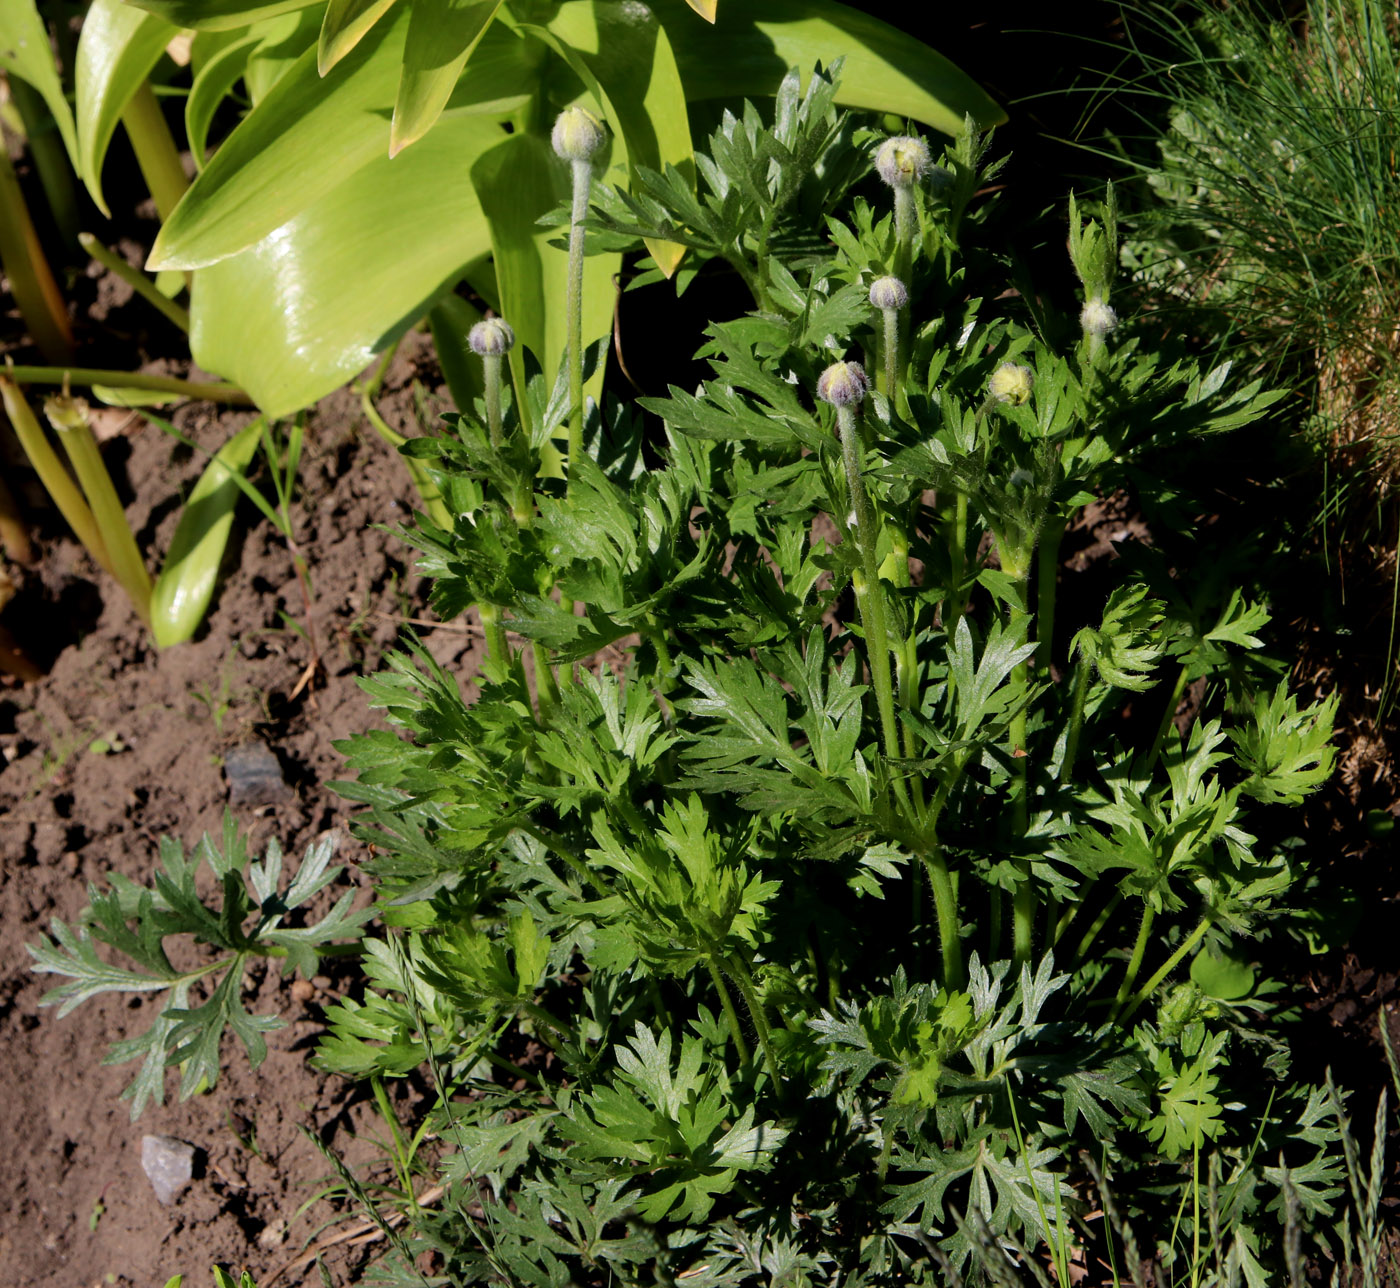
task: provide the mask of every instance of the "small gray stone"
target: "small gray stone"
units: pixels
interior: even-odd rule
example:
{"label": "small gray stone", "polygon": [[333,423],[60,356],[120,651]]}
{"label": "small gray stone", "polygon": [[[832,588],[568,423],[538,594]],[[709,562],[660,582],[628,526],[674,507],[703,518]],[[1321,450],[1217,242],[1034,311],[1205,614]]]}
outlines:
{"label": "small gray stone", "polygon": [[193,1145],[171,1136],[145,1135],[142,1139],[142,1166],[160,1202],[167,1206],[172,1204],[179,1192],[192,1179],[196,1150]]}
{"label": "small gray stone", "polygon": [[229,802],[234,805],[271,805],[287,802],[293,794],[284,778],[280,764],[274,753],[261,742],[250,742],[229,750],[225,758],[225,772],[229,790]]}

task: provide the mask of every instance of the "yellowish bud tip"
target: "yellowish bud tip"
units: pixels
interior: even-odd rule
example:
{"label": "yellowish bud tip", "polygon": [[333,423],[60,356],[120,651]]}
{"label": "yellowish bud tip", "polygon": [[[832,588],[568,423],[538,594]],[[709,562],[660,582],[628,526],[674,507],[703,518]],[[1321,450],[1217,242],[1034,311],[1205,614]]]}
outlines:
{"label": "yellowish bud tip", "polygon": [[908,136],[895,136],[884,141],[876,150],[874,162],[877,173],[891,187],[910,187],[925,176],[931,165],[929,146],[920,138]]}
{"label": "yellowish bud tip", "polygon": [[551,140],[554,151],[560,158],[571,162],[591,160],[605,142],[606,132],[601,122],[590,112],[580,106],[571,106],[560,113],[552,130]]}
{"label": "yellowish bud tip", "polygon": [[1005,361],[995,370],[989,382],[988,391],[992,398],[999,402],[1016,406],[1026,403],[1031,398],[1034,382],[1034,373],[1030,367]]}

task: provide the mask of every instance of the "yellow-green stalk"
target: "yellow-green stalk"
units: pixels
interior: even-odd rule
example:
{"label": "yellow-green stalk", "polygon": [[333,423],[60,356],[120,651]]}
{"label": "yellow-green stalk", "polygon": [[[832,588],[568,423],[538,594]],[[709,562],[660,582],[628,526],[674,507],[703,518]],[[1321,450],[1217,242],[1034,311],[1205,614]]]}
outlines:
{"label": "yellow-green stalk", "polygon": [[46,398],[44,408],[45,414],[64,447],[93,515],[110,558],[112,571],[127,593],[142,622],[149,627],[152,583],[89,424],[87,403],[65,393]]}

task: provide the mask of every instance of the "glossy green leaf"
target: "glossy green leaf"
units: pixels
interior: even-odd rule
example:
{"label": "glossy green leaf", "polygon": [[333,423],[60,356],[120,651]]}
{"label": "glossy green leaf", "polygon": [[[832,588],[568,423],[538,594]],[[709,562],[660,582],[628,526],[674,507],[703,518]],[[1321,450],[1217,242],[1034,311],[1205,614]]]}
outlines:
{"label": "glossy green leaf", "polygon": [[713,24],[716,19],[717,0],[687,0],[688,5],[708,21]]}
{"label": "glossy green leaf", "polygon": [[353,49],[395,0],[329,0],[322,22],[318,40],[318,70],[323,76]]}
{"label": "glossy green leaf", "polygon": [[118,119],[139,86],[143,83],[177,29],[162,18],[113,0],[94,0],[84,20],[76,56],[76,122],[79,163],[77,167],[96,205],[105,214],[111,215],[101,190],[102,164]]}
{"label": "glossy green leaf", "polygon": [[[500,312],[514,328],[518,342],[508,357],[517,389],[525,388],[524,348],[530,348],[549,377],[558,370],[568,341],[565,311],[568,253],[547,243],[559,236],[559,230],[538,228],[535,221],[568,199],[569,174],[546,140],[534,134],[513,134],[480,157],[471,170],[489,228]],[[615,296],[614,277],[621,267],[621,255],[607,254],[585,258],[582,327],[585,345],[610,330]],[[601,369],[586,386],[586,393],[598,398],[602,379]]]}
{"label": "glossy green leaf", "polygon": [[151,596],[152,634],[159,648],[190,640],[207,613],[241,493],[233,475],[245,472],[259,443],[264,421],[258,418],[228,440],[212,459],[188,497]]}
{"label": "glossy green leaf", "polygon": [[[581,0],[561,6],[546,28],[535,28],[565,59],[600,103],[614,132],[623,143],[624,159],[630,170],[639,164],[659,171],[672,164],[688,179],[693,179],[694,165],[684,86],[670,40],[655,14],[638,0]],[[647,241],[647,247],[664,271],[671,273],[683,255],[683,248],[668,243]]]}
{"label": "glossy green leaf", "polygon": [[456,293],[443,296],[430,311],[428,317],[436,353],[455,406],[459,410],[471,409],[475,399],[485,393],[481,361],[468,348],[467,336],[474,324],[482,319],[482,312]]}
{"label": "glossy green leaf", "polygon": [[316,4],[320,0],[132,0],[132,6],[145,10],[180,28],[199,30],[224,30],[246,26],[255,22]]}
{"label": "glossy green leaf", "polygon": [[33,0],[0,0],[0,71],[23,80],[40,94],[54,119],[75,170],[80,170],[74,119],[59,77],[48,33]]}
{"label": "glossy green leaf", "polygon": [[761,6],[728,5],[718,11],[714,25],[697,24],[685,0],[653,0],[671,35],[689,99],[755,97],[773,94],[790,66],[809,69],[819,60],[827,67],[840,55],[846,59],[836,100],[845,106],[906,116],[951,135],[960,132],[967,113],[984,129],[1006,121],[1005,112],[967,75],[920,40],[852,7],[825,0],[765,0]]}
{"label": "glossy green leaf", "polygon": [[1256,973],[1247,961],[1231,950],[1220,954],[1206,948],[1194,957],[1190,971],[1191,980],[1209,997],[1225,1001],[1237,1001],[1248,996],[1254,988]]}
{"label": "glossy green leaf", "polygon": [[411,0],[412,9],[391,129],[390,152],[392,156],[421,137],[432,127],[445,107],[468,60],[499,9],[501,0]]}
{"label": "glossy green leaf", "polygon": [[253,28],[261,35],[249,56],[245,79],[249,97],[256,108],[279,82],[302,61],[304,55],[315,46],[319,30],[317,10],[309,8],[267,19]]}
{"label": "glossy green leaf", "polygon": [[420,144],[391,160],[384,151],[255,246],[195,273],[191,305],[191,351],[201,368],[233,374],[270,417],[285,416],[311,404],[351,378],[422,316],[435,299],[460,278],[465,267],[489,253],[489,237],[470,176],[472,161],[499,138],[499,127],[487,116],[446,117]]}
{"label": "glossy green leaf", "polygon": [[[185,125],[187,140],[197,168],[203,170],[207,148],[208,129],[219,106],[244,73],[250,53],[261,37],[255,27],[231,42],[224,40],[207,58],[191,61],[195,68],[185,108]],[[207,37],[202,35],[196,39],[196,46]]]}
{"label": "glossy green leaf", "polygon": [[[310,49],[223,143],[161,230],[149,260],[153,267],[197,268],[218,262],[254,245],[316,203],[374,159],[387,156],[390,111],[396,92],[407,10],[378,26],[322,80],[317,71],[315,49]],[[453,100],[454,114],[506,115],[526,100],[518,88],[524,82],[523,41],[496,23],[476,53],[471,81]],[[415,190],[402,182],[398,171],[383,176],[393,198],[430,207],[434,200],[432,183]]]}

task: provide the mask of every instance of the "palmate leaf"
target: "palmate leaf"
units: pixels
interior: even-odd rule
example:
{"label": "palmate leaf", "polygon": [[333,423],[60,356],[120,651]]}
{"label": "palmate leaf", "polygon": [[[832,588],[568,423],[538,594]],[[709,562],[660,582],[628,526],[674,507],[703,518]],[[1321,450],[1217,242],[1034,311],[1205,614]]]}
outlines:
{"label": "palmate leaf", "polygon": [[1330,777],[1336,756],[1330,741],[1339,698],[1335,694],[1321,703],[1300,710],[1297,700],[1288,694],[1286,681],[1281,681],[1271,698],[1260,694],[1255,700],[1250,723],[1228,734],[1236,746],[1236,759],[1249,775],[1239,790],[1265,803],[1296,804]]}

